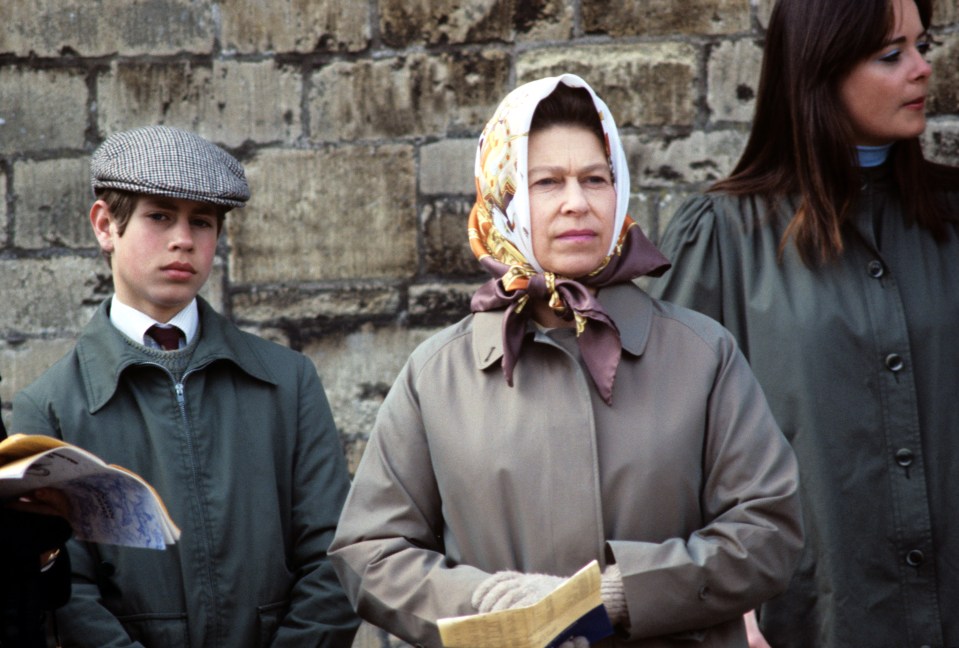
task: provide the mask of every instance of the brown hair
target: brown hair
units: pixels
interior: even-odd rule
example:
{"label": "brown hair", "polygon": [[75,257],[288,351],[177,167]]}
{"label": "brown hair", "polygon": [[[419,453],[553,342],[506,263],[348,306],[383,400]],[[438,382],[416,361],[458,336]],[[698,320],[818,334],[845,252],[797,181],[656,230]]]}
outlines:
{"label": "brown hair", "polygon": [[537,105],[533,115],[529,130],[530,134],[555,126],[577,126],[585,128],[596,135],[602,147],[606,151],[605,137],[598,111],[589,92],[586,88],[568,86],[560,82],[554,90]]}
{"label": "brown hair", "polygon": [[[843,251],[842,228],[860,192],[859,171],[851,124],[839,96],[840,84],[856,64],[881,49],[894,24],[893,0],[778,0],[773,10],[767,32],[754,119],[747,145],[731,176],[714,184],[710,189],[736,195],[756,194],[770,199],[797,192],[801,199],[780,243],[780,255],[791,238],[806,265],[833,260]],[[897,142],[891,153],[894,178],[900,192],[906,218],[932,231],[937,238],[945,237],[945,211],[934,195],[931,177],[942,173],[930,174],[917,137]],[[914,0],[923,26],[928,28],[932,15],[931,0]]]}

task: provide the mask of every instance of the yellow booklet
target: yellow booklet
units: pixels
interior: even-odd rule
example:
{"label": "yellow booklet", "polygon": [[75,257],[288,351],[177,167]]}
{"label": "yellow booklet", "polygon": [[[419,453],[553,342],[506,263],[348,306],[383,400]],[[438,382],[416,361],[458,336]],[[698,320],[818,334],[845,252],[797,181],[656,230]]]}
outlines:
{"label": "yellow booklet", "polygon": [[72,444],[48,436],[15,434],[0,442],[0,499],[16,498],[39,488],[55,488],[64,493],[70,503],[71,512],[68,519],[77,540],[158,549],[164,549],[179,539],[180,531],[170,517],[163,502],[152,486],[139,476],[121,467],[107,464],[97,456]]}
{"label": "yellow booklet", "polygon": [[525,607],[473,615],[438,619],[438,625],[443,645],[447,648],[551,648],[577,636],[585,637],[592,643],[612,634],[613,629],[603,605],[600,590],[601,576],[597,561],[592,561],[537,603]]}

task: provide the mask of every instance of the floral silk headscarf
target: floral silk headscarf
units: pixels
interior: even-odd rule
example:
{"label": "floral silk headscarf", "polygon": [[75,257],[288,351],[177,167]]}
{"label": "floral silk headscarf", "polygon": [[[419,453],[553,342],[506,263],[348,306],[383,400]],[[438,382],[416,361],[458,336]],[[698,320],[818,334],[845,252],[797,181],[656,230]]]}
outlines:
{"label": "floral silk headscarf", "polygon": [[[628,215],[629,179],[625,156],[614,121],[606,105],[580,77],[570,74],[529,82],[511,92],[501,103],[480,136],[475,163],[477,198],[470,215],[468,227],[471,249],[482,265],[494,278],[482,286],[472,297],[472,312],[506,309],[503,324],[504,355],[502,365],[507,382],[512,386],[512,374],[522,346],[532,308],[526,308],[530,298],[545,300],[559,316],[574,321],[582,357],[601,396],[607,404],[612,404],[612,387],[621,353],[620,331],[586,286],[597,288],[629,281],[642,275],[657,276],[669,268],[669,262],[652,244]],[[589,275],[575,279],[544,271],[533,253],[527,172],[527,157],[529,129],[536,106],[560,84],[589,90],[605,135],[605,144],[616,194],[615,231],[606,260]]]}

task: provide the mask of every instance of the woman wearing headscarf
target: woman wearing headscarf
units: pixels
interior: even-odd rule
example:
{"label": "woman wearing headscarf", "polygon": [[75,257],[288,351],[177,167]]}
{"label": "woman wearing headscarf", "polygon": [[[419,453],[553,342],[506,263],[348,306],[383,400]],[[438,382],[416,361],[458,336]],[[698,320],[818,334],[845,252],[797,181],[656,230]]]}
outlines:
{"label": "woman wearing headscarf", "polygon": [[799,459],[808,545],[788,591],[760,609],[760,629],[774,647],[959,646],[959,448],[959,170],[924,161],[920,145],[931,67],[924,57],[930,45],[931,0],[778,0],[770,18],[753,128],[745,150],[731,176],[686,203],[671,221],[661,243],[675,268],[651,285],[650,293],[699,310],[721,322],[735,334]]}
{"label": "woman wearing headscarf", "polygon": [[480,137],[476,160],[477,199],[468,226],[472,250],[493,278],[474,294],[471,315],[428,340],[413,353],[382,405],[331,547],[331,558],[360,616],[415,645],[441,647],[436,620],[532,604],[590,561],[601,564],[603,600],[617,633],[602,646],[746,646],[742,613],[780,591],[791,573],[802,543],[795,460],[732,336],[709,318],[650,298],[630,280],[665,269],[668,264],[626,213],[630,183],[616,127],[608,109],[579,76],[563,75],[523,84],[504,99]]}

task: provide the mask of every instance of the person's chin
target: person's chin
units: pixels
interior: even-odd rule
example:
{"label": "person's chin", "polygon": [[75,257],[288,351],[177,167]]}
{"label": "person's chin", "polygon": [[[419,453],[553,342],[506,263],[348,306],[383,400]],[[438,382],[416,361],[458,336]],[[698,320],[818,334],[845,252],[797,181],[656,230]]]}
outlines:
{"label": "person's chin", "polygon": [[565,264],[560,270],[554,273],[566,277],[578,279],[588,275],[597,269],[600,265],[601,261],[595,263],[591,260],[578,263]]}
{"label": "person's chin", "polygon": [[909,114],[907,113],[902,121],[899,136],[903,139],[909,139],[920,135],[925,131],[926,125],[926,116],[922,113],[915,113]]}
{"label": "person's chin", "polygon": [[189,283],[167,286],[168,287],[158,293],[157,297],[157,301],[167,306],[186,305],[198,294],[200,288]]}

